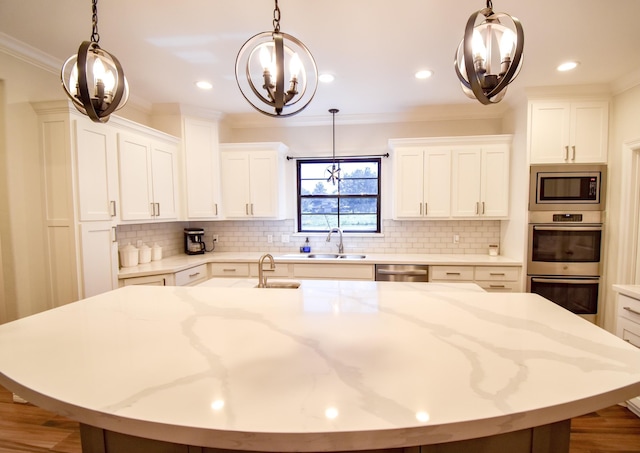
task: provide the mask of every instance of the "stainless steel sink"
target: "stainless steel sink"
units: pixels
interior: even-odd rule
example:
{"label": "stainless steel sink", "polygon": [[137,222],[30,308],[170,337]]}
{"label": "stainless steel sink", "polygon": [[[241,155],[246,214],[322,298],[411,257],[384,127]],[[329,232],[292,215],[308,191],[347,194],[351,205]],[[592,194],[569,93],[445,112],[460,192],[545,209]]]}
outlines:
{"label": "stainless steel sink", "polygon": [[[269,288],[290,289],[296,289],[300,287],[300,282],[292,281],[267,281],[265,288]],[[256,287],[260,287],[258,286],[256,285]]]}
{"label": "stainless steel sink", "polygon": [[366,255],[354,254],[311,254],[306,257],[312,259],[362,259],[366,258]]}

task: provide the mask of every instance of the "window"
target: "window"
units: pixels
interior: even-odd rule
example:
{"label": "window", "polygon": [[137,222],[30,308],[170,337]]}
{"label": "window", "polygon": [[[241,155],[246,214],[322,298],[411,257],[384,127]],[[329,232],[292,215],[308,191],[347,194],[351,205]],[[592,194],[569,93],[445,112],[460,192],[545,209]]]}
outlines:
{"label": "window", "polygon": [[298,202],[298,232],[327,232],[332,228],[338,227],[347,232],[361,232],[380,233],[380,178],[381,158],[372,159],[336,159],[336,164],[340,169],[340,180],[335,183],[328,181],[330,175],[329,171],[333,163],[332,159],[304,160],[297,160]]}

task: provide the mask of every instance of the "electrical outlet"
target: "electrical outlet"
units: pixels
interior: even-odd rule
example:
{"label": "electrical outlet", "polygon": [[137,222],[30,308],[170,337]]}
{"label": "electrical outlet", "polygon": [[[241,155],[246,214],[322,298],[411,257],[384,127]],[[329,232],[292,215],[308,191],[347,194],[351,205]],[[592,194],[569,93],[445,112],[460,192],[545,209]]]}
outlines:
{"label": "electrical outlet", "polygon": [[454,234],[453,237],[453,242],[454,244],[458,244],[460,239],[459,235],[458,234]]}
{"label": "electrical outlet", "polygon": [[269,243],[273,243],[273,235],[269,234],[268,236],[267,234],[267,242]]}
{"label": "electrical outlet", "polygon": [[213,235],[213,242],[216,243],[218,242],[218,235],[216,234],[217,235]]}
{"label": "electrical outlet", "polygon": [[282,234],[281,238],[281,242],[284,243],[289,243],[289,235],[285,234]]}

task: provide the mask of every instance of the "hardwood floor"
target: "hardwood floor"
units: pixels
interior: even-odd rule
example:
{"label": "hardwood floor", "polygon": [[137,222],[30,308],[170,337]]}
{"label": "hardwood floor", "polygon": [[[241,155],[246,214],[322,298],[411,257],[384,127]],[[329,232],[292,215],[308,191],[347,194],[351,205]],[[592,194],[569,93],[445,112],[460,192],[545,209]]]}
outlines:
{"label": "hardwood floor", "polygon": [[[0,453],[81,453],[80,435],[77,423],[51,413],[30,404],[14,404],[12,398],[12,394],[0,385]],[[640,419],[622,406],[613,406],[572,420],[570,453],[640,453]]]}

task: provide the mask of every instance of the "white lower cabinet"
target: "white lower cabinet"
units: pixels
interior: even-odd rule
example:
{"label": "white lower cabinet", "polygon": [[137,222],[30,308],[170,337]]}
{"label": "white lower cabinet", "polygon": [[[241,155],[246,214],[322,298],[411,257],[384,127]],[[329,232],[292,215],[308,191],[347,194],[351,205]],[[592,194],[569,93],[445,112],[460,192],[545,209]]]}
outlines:
{"label": "white lower cabinet", "polygon": [[429,271],[429,282],[458,282],[475,283],[487,291],[492,292],[518,292],[522,291],[520,279],[521,267],[517,266],[441,266],[430,266]]}
{"label": "white lower cabinet", "polygon": [[350,280],[375,280],[375,265],[371,264],[360,264],[338,265],[326,263],[319,263],[305,264],[293,263],[293,277],[303,279],[327,279]]}
{"label": "white lower cabinet", "polygon": [[249,277],[249,263],[227,263],[217,262],[215,263],[209,263],[209,273],[210,277],[217,277],[244,278]]}
{"label": "white lower cabinet", "polygon": [[148,286],[173,286],[175,283],[174,274],[159,274],[150,276],[134,277],[121,280],[121,286],[143,285]]}
{"label": "white lower cabinet", "polygon": [[116,238],[115,226],[110,222],[85,222],[80,225],[81,256],[82,260],[82,275],[81,279],[84,298],[89,297],[118,288],[118,245]]}
{"label": "white lower cabinet", "polygon": [[177,272],[175,274],[175,286],[192,286],[205,281],[209,278],[207,268],[207,264],[202,264],[197,266]]}
{"label": "white lower cabinet", "polygon": [[[625,294],[617,293],[617,318],[616,335],[635,347],[640,348],[640,299]],[[640,395],[627,401],[628,408],[637,415],[640,416]],[[613,290],[618,290],[615,284]],[[640,292],[637,296],[640,297]]]}

